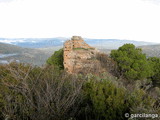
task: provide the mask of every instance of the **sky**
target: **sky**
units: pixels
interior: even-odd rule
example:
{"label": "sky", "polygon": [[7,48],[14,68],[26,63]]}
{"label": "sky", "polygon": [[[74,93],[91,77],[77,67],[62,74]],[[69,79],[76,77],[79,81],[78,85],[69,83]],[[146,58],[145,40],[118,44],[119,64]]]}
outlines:
{"label": "sky", "polygon": [[160,0],[0,0],[0,38],[41,38],[64,37],[70,37],[74,35],[82,36],[84,38],[117,39],[134,40],[141,41],[156,42],[160,43]]}

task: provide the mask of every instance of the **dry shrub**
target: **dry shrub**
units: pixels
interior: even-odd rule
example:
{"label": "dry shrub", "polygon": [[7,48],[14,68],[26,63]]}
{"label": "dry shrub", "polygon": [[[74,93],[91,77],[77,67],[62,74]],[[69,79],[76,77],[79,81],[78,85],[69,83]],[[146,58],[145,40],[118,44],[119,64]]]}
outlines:
{"label": "dry shrub", "polygon": [[[14,65],[9,65],[5,68],[8,72],[9,75],[4,76],[0,76],[2,77],[2,81],[1,86],[5,86],[3,92],[6,94],[3,94],[3,99],[5,102],[4,106],[2,108],[3,119],[23,119],[42,120],[46,119],[47,120],[53,119],[57,120],[68,119],[75,114],[77,109],[78,105],[81,101],[80,95],[83,82],[83,80],[82,80],[76,76],[71,76],[64,72],[62,72],[57,68],[53,67],[55,66],[50,66],[43,68],[28,66],[23,66],[19,64],[12,64]],[[11,78],[16,82],[10,82]]]}
{"label": "dry shrub", "polygon": [[119,77],[120,76],[118,70],[118,68],[116,62],[112,59],[106,54],[102,53],[97,53],[96,57],[98,61],[99,60],[102,67],[103,68],[105,69],[110,73],[115,76]]}

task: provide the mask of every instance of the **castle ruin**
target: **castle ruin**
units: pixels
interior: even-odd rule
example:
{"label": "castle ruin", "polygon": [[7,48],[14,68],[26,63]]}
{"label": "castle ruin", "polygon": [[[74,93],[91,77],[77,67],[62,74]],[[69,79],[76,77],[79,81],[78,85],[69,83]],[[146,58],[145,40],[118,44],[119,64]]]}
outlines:
{"label": "castle ruin", "polygon": [[91,66],[88,60],[94,57],[96,52],[95,48],[88,45],[82,38],[83,37],[77,36],[73,36],[71,39],[71,40],[66,41],[64,44],[64,68],[70,73],[75,73],[77,71],[81,70],[82,68]]}

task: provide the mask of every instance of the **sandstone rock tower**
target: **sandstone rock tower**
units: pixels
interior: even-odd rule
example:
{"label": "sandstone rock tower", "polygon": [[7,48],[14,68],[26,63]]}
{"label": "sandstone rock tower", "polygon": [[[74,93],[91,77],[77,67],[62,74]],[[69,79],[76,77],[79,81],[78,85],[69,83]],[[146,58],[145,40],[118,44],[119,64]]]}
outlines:
{"label": "sandstone rock tower", "polygon": [[[72,40],[69,40],[64,43],[64,68],[70,73],[77,73],[81,71],[81,70],[85,68],[89,68],[92,69],[93,67],[94,62],[93,64],[93,62],[96,55],[97,50],[94,48],[90,46],[79,36],[74,36],[70,39]],[[91,61],[92,58],[92,63]]]}

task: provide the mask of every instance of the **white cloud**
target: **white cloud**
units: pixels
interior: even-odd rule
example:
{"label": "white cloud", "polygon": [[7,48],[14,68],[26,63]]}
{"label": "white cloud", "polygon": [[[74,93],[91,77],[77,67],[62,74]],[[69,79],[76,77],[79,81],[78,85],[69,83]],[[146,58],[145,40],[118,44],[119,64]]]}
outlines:
{"label": "white cloud", "polygon": [[0,3],[5,2],[10,2],[14,0],[0,0]]}
{"label": "white cloud", "polygon": [[144,1],[151,2],[155,4],[160,4],[160,0],[142,0]]}
{"label": "white cloud", "polygon": [[160,10],[160,5],[151,4],[150,2],[145,2],[141,0],[16,0],[8,4],[0,4],[0,17],[1,15],[0,24],[0,37],[62,37],[70,37],[73,35],[81,35],[82,37],[97,38],[110,38],[125,39],[147,41],[155,41],[160,42],[160,33],[159,35],[160,27],[160,16],[159,18]]}

